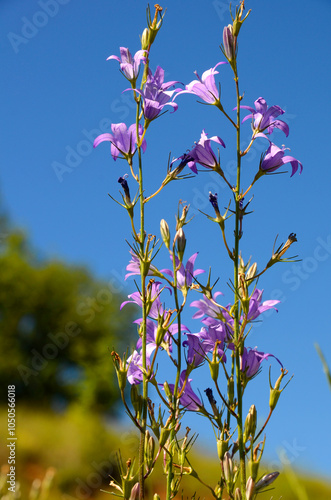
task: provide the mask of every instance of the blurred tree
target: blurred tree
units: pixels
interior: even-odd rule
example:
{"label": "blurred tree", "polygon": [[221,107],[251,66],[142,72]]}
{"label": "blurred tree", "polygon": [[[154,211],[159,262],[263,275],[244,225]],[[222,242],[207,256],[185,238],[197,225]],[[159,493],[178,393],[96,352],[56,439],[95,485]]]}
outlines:
{"label": "blurred tree", "polygon": [[94,280],[85,268],[72,268],[61,262],[41,262],[32,253],[23,234],[9,229],[6,218],[0,214],[0,329],[1,351],[0,375],[3,386],[16,385],[16,400],[25,400],[29,403],[60,408],[73,401],[78,401],[87,408],[99,411],[111,410],[119,394],[110,354],[113,347],[120,352],[125,350],[132,332],[132,318],[127,314],[120,314],[119,306],[123,298],[106,283]]}

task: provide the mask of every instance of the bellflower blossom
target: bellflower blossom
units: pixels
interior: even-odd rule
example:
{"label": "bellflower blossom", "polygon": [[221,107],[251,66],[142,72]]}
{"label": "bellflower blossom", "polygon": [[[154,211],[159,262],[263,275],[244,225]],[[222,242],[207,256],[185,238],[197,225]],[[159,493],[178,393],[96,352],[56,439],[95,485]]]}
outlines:
{"label": "bellflower blossom", "polygon": [[[175,176],[179,175],[186,165],[196,174],[198,173],[197,171],[196,164],[194,160],[190,155],[190,153],[185,153],[182,155],[172,160],[169,167],[169,172],[170,172]],[[178,166],[173,169],[172,171],[172,167],[174,163],[179,160],[181,160]]]}
{"label": "bellflower blossom", "polygon": [[[164,313],[164,309],[161,303],[160,298],[160,294],[162,290],[160,290],[161,282],[153,282],[148,294],[147,299],[151,304],[148,313],[149,317],[157,320],[160,316],[162,317]],[[120,305],[120,310],[126,305],[130,303],[134,303],[141,307],[142,307],[142,300],[140,292],[134,292],[127,297],[132,300],[125,301]],[[162,287],[168,289],[171,294],[171,290],[167,287]]]}
{"label": "bellflower blossom", "polygon": [[[193,149],[189,153],[190,158],[195,162],[200,164],[205,167],[211,169],[215,169],[219,166],[219,162],[216,157],[210,145],[211,141],[215,142],[219,144],[225,148],[225,144],[221,138],[217,136],[214,136],[208,139],[208,136],[203,129],[200,139]],[[194,170],[191,166],[191,170],[195,171]],[[197,169],[195,172],[197,173]]]}
{"label": "bellflower blossom", "polygon": [[240,366],[241,370],[245,375],[247,379],[249,379],[255,376],[259,370],[261,364],[264,359],[268,359],[270,356],[275,358],[281,366],[283,366],[281,362],[273,354],[260,352],[255,349],[250,349],[244,348],[244,352],[240,357]]}
{"label": "bellflower blossom", "polygon": [[254,136],[258,136],[259,133],[267,130],[267,134],[271,134],[275,127],[283,131],[287,137],[289,133],[289,126],[283,121],[275,118],[285,113],[285,111],[277,105],[272,106],[268,108],[265,99],[260,96],[254,103],[255,109],[249,106],[242,105],[241,108],[249,110],[251,113],[245,117],[242,121],[243,122],[251,118],[253,123],[252,125],[254,133]]}
{"label": "bellflower blossom", "polygon": [[[125,280],[129,277],[135,275],[140,275],[140,260],[138,256],[131,250],[130,249],[130,253],[132,257],[128,264],[126,268],[127,271],[129,271],[125,276]],[[150,265],[147,275],[148,276],[154,275],[154,273],[158,270],[152,265]]]}
{"label": "bellflower blossom", "polygon": [[[143,378],[142,363],[142,353],[135,350],[131,356],[127,360],[128,369],[127,374],[127,379],[131,385],[136,385],[142,382]],[[146,366],[149,367],[150,365],[150,358],[151,350],[146,356]]]}
{"label": "bellflower blossom", "polygon": [[280,148],[271,142],[266,152],[262,156],[260,164],[260,171],[258,175],[265,173],[273,172],[277,170],[287,163],[291,164],[292,169],[291,178],[300,168],[300,174],[301,174],[303,167],[301,162],[291,156],[285,155],[285,148]]}
{"label": "bellflower blossom", "polygon": [[252,321],[255,319],[261,314],[266,311],[270,309],[275,309],[277,313],[278,311],[274,306],[281,302],[278,300],[269,300],[262,302],[263,291],[256,288],[250,298],[249,305],[248,313],[247,314],[247,320]]}
{"label": "bellflower blossom", "polygon": [[[111,154],[115,162],[118,157],[121,153],[125,159],[133,156],[135,152],[135,145],[137,144],[136,129],[136,124],[130,125],[128,129],[125,123],[120,123],[116,124],[111,124],[112,134],[108,133],[101,134],[94,140],[93,147],[97,147],[101,142],[107,141],[111,142]],[[145,152],[147,144],[144,138],[141,145],[143,152]],[[141,124],[139,124],[139,136],[140,138],[143,132]]]}
{"label": "bellflower blossom", "polygon": [[[201,322],[208,327],[208,335],[211,339],[211,345],[213,346],[217,340],[225,341],[228,342],[232,340],[233,334],[233,320],[230,315],[229,312],[231,305],[224,307],[219,306],[215,301],[216,297],[223,294],[220,292],[216,292],[211,300],[204,295],[202,299],[194,301],[189,305],[192,307],[197,307],[198,311],[193,315],[193,319],[198,319],[203,318]],[[204,319],[203,316],[207,316]],[[214,342],[212,339],[214,336]],[[202,329],[200,333],[201,335]]]}
{"label": "bellflower blossom", "polygon": [[[196,259],[198,255],[198,251],[190,257],[187,262],[185,268],[182,263],[176,273],[177,283],[178,288],[182,289],[186,287],[189,288],[192,286],[193,278],[194,277],[205,272],[206,271],[202,269],[198,269],[194,270],[194,264]],[[172,279],[174,275],[173,270],[167,269],[162,269],[161,272],[168,274]],[[177,269],[180,263],[178,257],[175,257],[176,267]],[[172,256],[170,256],[170,257],[172,261]]]}
{"label": "bellflower blossom", "polygon": [[220,95],[215,83],[215,75],[219,73],[216,69],[219,65],[224,64],[228,64],[225,61],[217,63],[215,67],[208,70],[203,73],[201,79],[196,71],[195,73],[198,79],[191,82],[185,86],[185,90],[180,90],[176,96],[186,93],[194,94],[208,104],[214,105],[220,103]]}
{"label": "bellflower blossom", "polygon": [[117,60],[120,64],[120,68],[126,78],[130,81],[135,82],[138,76],[139,72],[140,63],[142,60],[145,64],[146,59],[145,55],[146,51],[144,50],[138,50],[132,58],[132,56],[128,48],[120,47],[120,59],[118,56],[112,55],[107,58],[107,61],[113,59]]}
{"label": "bellflower blossom", "polygon": [[[153,321],[147,318],[146,325],[146,333],[147,353],[150,355],[155,349],[158,341],[157,336],[159,332],[159,325]],[[168,327],[164,335],[162,343],[158,344],[163,348],[169,353],[173,352],[172,351],[172,337],[178,333],[178,323],[174,323]],[[187,326],[181,323],[181,329],[182,333],[190,331]],[[135,347],[139,350],[142,346],[142,340],[143,339],[139,338]],[[134,321],[134,323],[141,325],[144,319],[140,318],[140,319]]]}
{"label": "bellflower blossom", "polygon": [[223,335],[219,335],[219,333],[216,329],[210,328],[202,328],[200,332],[193,334],[186,332],[187,340],[183,342],[183,347],[188,347],[187,356],[187,363],[196,367],[203,363],[208,353],[213,351],[217,341],[217,350],[219,357],[222,357],[223,361],[226,362],[226,357],[224,353]]}
{"label": "bellflower blossom", "polygon": [[143,100],[143,110],[146,120],[150,121],[155,119],[166,105],[173,107],[174,112],[179,107],[175,102],[169,102],[172,96],[178,90],[173,90],[169,91],[168,89],[178,83],[178,81],[174,81],[164,82],[164,71],[159,65],[156,69],[154,76],[149,68],[148,74],[145,86],[144,86],[143,90],[135,89],[126,89],[129,90],[133,90],[139,94],[140,94]]}
{"label": "bellflower blossom", "polygon": [[[191,387],[190,383],[193,379],[187,379],[184,390],[179,399],[182,406],[186,409],[192,411],[199,411],[203,406],[201,401],[197,395],[194,392]],[[184,384],[186,376],[186,370],[182,370],[180,377],[179,388],[180,393]],[[174,384],[169,384],[170,391],[173,393],[174,389]]]}

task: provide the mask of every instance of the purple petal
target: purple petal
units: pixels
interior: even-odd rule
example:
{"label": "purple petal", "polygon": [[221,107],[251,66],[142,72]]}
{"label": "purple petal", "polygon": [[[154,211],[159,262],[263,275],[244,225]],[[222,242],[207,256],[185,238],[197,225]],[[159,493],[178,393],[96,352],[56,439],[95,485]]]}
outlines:
{"label": "purple petal", "polygon": [[109,133],[105,133],[96,137],[96,138],[94,141],[93,146],[94,148],[98,146],[101,142],[107,141],[111,141],[113,140],[113,136]]}

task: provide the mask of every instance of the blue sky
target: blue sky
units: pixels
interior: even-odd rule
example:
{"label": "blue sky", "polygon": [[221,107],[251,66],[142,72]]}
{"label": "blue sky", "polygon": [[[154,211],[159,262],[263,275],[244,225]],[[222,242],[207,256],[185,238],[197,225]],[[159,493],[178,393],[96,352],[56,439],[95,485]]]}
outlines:
{"label": "blue sky", "polygon": [[[1,50],[3,67],[1,84],[2,132],[0,188],[3,202],[14,224],[27,230],[34,246],[43,257],[64,259],[74,264],[84,264],[119,290],[129,293],[135,288],[133,283],[122,284],[129,255],[123,238],[131,238],[127,215],[106,194],[118,195],[117,178],[127,171],[124,162],[113,162],[106,143],[93,150],[91,143],[97,134],[108,131],[111,123],[126,122],[129,126],[135,119],[129,93],[121,93],[129,85],[119,72],[117,61],[105,61],[110,54],[118,55],[120,46],[129,47],[133,53],[140,48],[139,37],[145,26],[145,1],[79,0],[2,0],[0,7]],[[331,408],[331,395],[313,344],[318,341],[331,364],[331,345],[328,313],[331,254],[329,128],[330,57],[331,37],[329,26],[331,6],[327,0],[259,2],[252,0],[246,4],[252,12],[240,35],[239,66],[241,92],[245,92],[244,104],[250,105],[262,95],[269,105],[277,104],[287,111],[284,117],[290,127],[289,138],[276,131],[273,140],[280,146],[285,143],[305,167],[301,176],[280,175],[264,178],[254,187],[253,214],[246,217],[242,242],[243,256],[258,262],[260,269],[269,259],[275,237],[279,233],[279,244],[295,231],[298,239],[292,253],[300,255],[301,262],[272,268],[259,283],[265,298],[279,298],[279,313],[266,314],[263,323],[255,325],[249,344],[279,357],[294,378],[283,394],[269,427],[266,453],[276,466],[280,447],[286,448],[292,465],[326,475],[331,472],[329,419]],[[224,59],[219,48],[223,26],[229,23],[228,2],[219,0],[201,2],[168,0],[165,22],[151,53],[151,67],[163,66],[167,79],[188,83],[194,79],[194,69],[200,74]],[[183,183],[176,183],[149,204],[147,231],[158,235],[159,220],[164,217],[173,226],[178,199],[189,202],[195,218],[187,228],[187,256],[199,250],[198,267],[213,267],[213,275],[220,278],[218,287],[225,295],[225,304],[232,299],[226,282],[232,274],[218,231],[197,210],[212,212],[208,202],[208,191],[218,192],[221,206],[228,205],[229,193],[209,172]],[[179,156],[198,140],[203,128],[211,135],[219,135],[228,145],[222,153],[222,166],[231,181],[235,142],[228,125],[216,109],[196,103],[194,96],[186,95],[178,99],[179,109],[175,114],[168,113],[151,125],[146,138],[148,145],[145,157],[146,192],[152,192],[163,179],[169,154]],[[253,383],[246,402],[256,401],[261,420],[268,410],[268,361],[261,376]],[[229,112],[236,104],[230,67],[221,66],[217,81],[221,82],[223,101]],[[246,159],[243,175],[244,185],[254,175],[266,142],[261,140]],[[198,374],[201,393],[208,382],[206,367]],[[242,134],[244,143],[250,139],[250,127],[247,121]],[[201,435],[208,440],[211,435],[199,428],[201,420],[194,420]],[[189,309],[187,322],[193,329],[198,329]],[[169,266],[164,252],[161,267]],[[279,367],[272,362],[275,376]]]}

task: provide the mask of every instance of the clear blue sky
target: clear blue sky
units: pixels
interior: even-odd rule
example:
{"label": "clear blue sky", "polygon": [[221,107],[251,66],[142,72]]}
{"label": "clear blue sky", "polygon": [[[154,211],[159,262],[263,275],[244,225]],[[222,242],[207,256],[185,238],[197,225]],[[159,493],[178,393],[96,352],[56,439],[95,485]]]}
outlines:
{"label": "clear blue sky", "polygon": [[[85,264],[96,274],[129,294],[134,288],[134,283],[120,284],[129,257],[124,239],[131,237],[127,216],[106,194],[118,195],[117,177],[127,171],[124,162],[113,162],[106,143],[92,151],[91,141],[97,134],[109,130],[109,122],[133,123],[134,113],[129,93],[121,94],[128,85],[118,70],[118,62],[105,60],[110,54],[119,54],[119,46],[129,47],[133,53],[140,48],[138,36],[145,26],[145,1],[79,0],[2,0],[0,6],[1,50],[2,54],[1,107],[2,113],[0,186],[4,205],[15,224],[27,231],[35,248],[46,258],[62,258],[74,264]],[[285,109],[291,132],[287,140],[281,132],[274,134],[275,143],[291,147],[291,154],[303,162],[303,173],[290,178],[288,174],[263,178],[254,189],[253,214],[246,218],[242,243],[243,257],[253,256],[261,268],[269,258],[275,236],[279,233],[279,243],[294,231],[299,239],[292,251],[303,259],[300,263],[274,267],[258,284],[265,289],[264,299],[280,297],[279,313],[265,314],[265,321],[254,328],[249,345],[278,356],[294,378],[284,393],[269,427],[266,454],[276,465],[278,449],[284,446],[293,465],[326,475],[331,473],[330,432],[331,396],[313,345],[317,340],[331,364],[330,319],[331,233],[329,191],[331,185],[329,115],[331,30],[330,23],[331,6],[329,1],[276,0],[269,2],[251,0],[246,2],[252,12],[242,31],[240,42],[239,69],[245,104],[250,105],[260,96]],[[168,0],[166,18],[151,55],[151,68],[161,65],[166,70],[166,79],[187,83],[194,79],[194,69],[201,73],[223,59],[219,48],[223,26],[229,23],[228,1]],[[222,154],[223,168],[230,174],[234,150],[229,127],[216,109],[196,104],[194,96],[187,95],[178,99],[179,109],[175,114],[168,114],[151,125],[147,138],[148,147],[145,155],[146,191],[150,191],[159,185],[166,167],[168,155],[179,156],[199,138],[203,127],[211,135],[220,135],[228,146]],[[229,193],[207,172],[185,183],[177,183],[160,196],[159,203],[150,202],[147,231],[158,234],[159,219],[165,217],[171,225],[179,197],[189,202],[196,217],[187,230],[188,255],[199,250],[198,267],[213,266],[215,277],[220,276],[218,289],[226,294],[225,302],[232,300],[226,283],[231,273],[218,233],[198,212],[198,208],[211,213],[207,198],[209,190],[219,192],[221,206],[228,205]],[[267,361],[261,376],[253,384],[247,403],[257,401],[258,415],[266,417],[268,396]],[[230,68],[221,66],[218,81],[222,82],[222,96],[229,111],[235,106]],[[255,147],[244,167],[244,183],[255,173],[262,149]],[[62,176],[56,175],[54,165],[63,164],[67,170]],[[244,141],[250,138],[250,127],[247,121],[243,134]],[[202,392],[207,382],[202,375],[204,368],[199,374]],[[195,329],[199,328],[190,320],[190,309],[187,322]],[[169,265],[164,253],[162,268]],[[279,368],[273,365],[274,376]]]}

